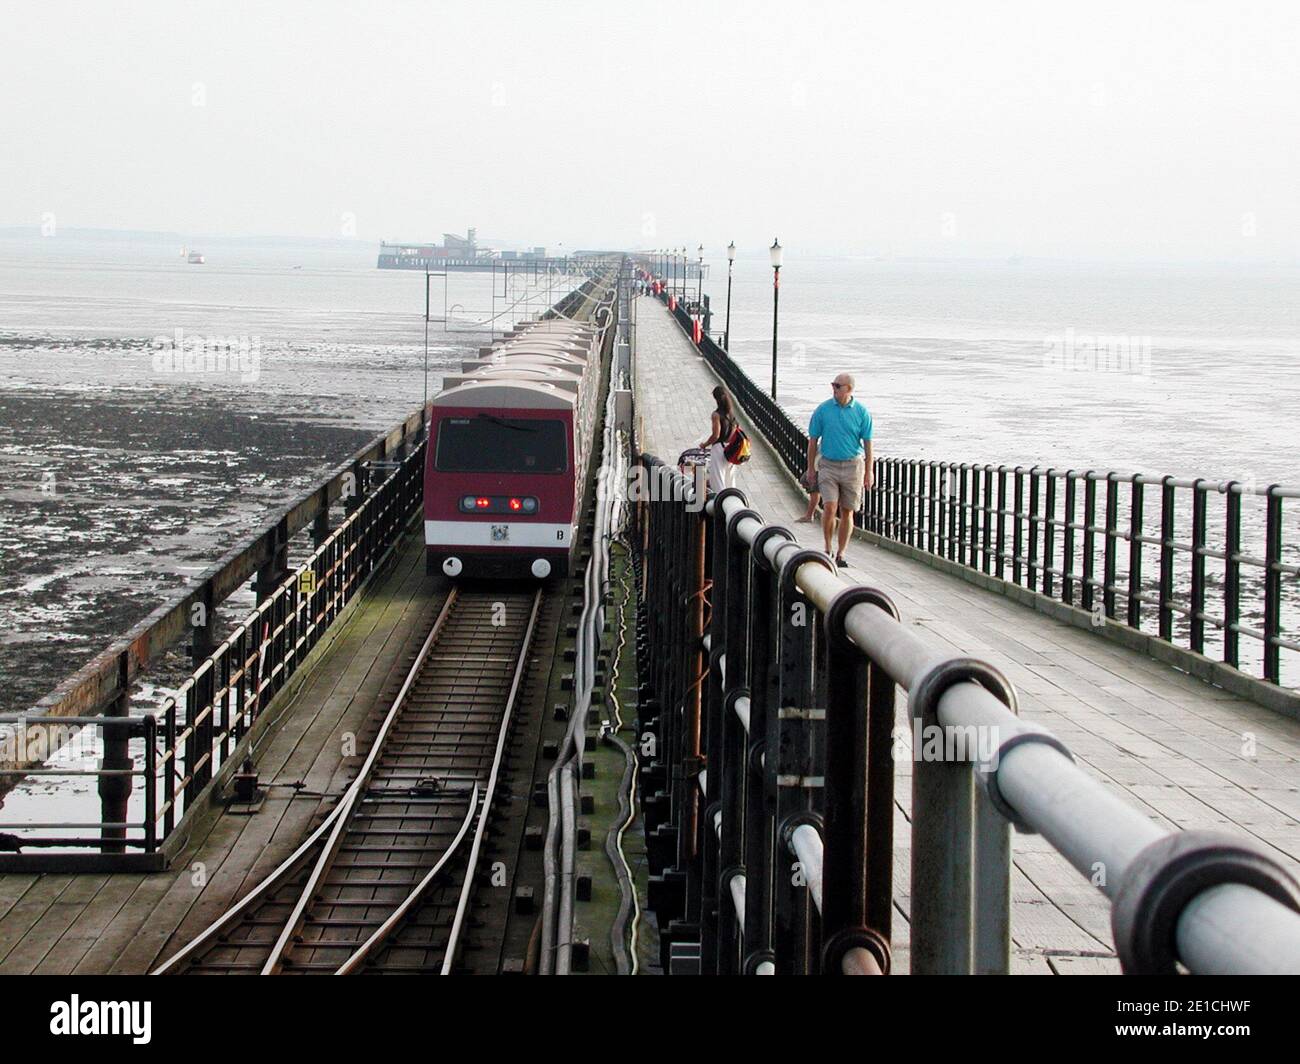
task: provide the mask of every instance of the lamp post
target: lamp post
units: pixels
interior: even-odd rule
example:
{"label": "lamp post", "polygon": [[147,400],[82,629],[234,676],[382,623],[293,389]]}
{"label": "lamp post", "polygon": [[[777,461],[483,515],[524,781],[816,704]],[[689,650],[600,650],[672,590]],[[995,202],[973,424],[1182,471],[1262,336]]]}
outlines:
{"label": "lamp post", "polygon": [[698,247],[697,276],[697,306],[700,307],[702,313],[702,288],[703,266],[703,256],[704,248],[702,244]]}
{"label": "lamp post", "polygon": [[777,345],[778,323],[779,293],[779,273],[782,263],[783,250],[779,244],[779,240],[774,238],[774,242],[769,250],[770,256],[770,261],[774,271],[773,292],[774,290],[773,315],[772,365],[771,398],[775,401],[777,392]]}
{"label": "lamp post", "polygon": [[680,257],[681,271],[681,277],[679,285],[677,297],[679,302],[683,301],[686,289],[687,267],[686,249],[683,245],[677,252]]}
{"label": "lamp post", "polygon": [[734,240],[727,246],[728,270],[726,321],[724,331],[724,349],[729,353],[729,337],[730,305],[733,270],[736,251]]}

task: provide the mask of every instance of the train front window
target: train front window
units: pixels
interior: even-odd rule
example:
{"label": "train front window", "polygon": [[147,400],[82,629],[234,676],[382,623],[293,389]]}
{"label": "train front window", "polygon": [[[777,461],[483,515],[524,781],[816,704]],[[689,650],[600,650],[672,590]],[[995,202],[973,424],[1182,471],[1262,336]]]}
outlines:
{"label": "train front window", "polygon": [[553,419],[513,418],[484,414],[473,417],[444,419],[440,424],[436,450],[436,469],[441,472],[530,473],[552,474],[565,472],[567,465],[566,429],[564,421]]}

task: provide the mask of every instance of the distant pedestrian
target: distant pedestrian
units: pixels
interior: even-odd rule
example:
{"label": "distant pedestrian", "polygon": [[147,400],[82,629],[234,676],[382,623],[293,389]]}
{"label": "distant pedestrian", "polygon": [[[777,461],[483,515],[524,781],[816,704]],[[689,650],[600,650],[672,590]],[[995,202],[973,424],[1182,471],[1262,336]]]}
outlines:
{"label": "distant pedestrian", "polygon": [[873,447],[872,442],[872,418],[865,406],[853,398],[854,378],[843,372],[832,381],[832,396],[817,407],[810,421],[805,486],[820,492],[824,505],[822,524],[826,554],[831,554],[833,539],[837,539],[836,563],[840,568],[848,566],[844,555],[852,528],[853,515],[861,506],[864,493],[872,488]]}
{"label": "distant pedestrian", "polygon": [[711,431],[709,436],[699,445],[708,451],[709,457],[707,474],[709,492],[715,493],[733,485],[736,466],[727,460],[724,451],[724,445],[737,427],[731,396],[720,384],[712,392],[716,405],[711,417]]}

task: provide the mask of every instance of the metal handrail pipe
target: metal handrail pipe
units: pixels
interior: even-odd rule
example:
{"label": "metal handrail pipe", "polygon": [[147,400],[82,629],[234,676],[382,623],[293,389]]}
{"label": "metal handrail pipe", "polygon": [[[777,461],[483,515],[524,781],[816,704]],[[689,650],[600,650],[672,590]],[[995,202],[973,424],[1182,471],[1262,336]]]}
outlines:
{"label": "metal handrail pipe", "polygon": [[[1245,974],[1300,974],[1300,921],[1294,912],[1258,890],[1239,884],[1226,884],[1209,888],[1196,895],[1184,908],[1178,920],[1175,937],[1179,958],[1188,969],[1198,974],[1230,975]],[[1243,936],[1244,928],[1267,928],[1267,932]]]}
{"label": "metal handrail pipe", "polygon": [[841,970],[843,975],[885,975],[874,955],[863,947],[855,947],[846,951],[841,962]]}
{"label": "metal handrail pipe", "polygon": [[1044,743],[1024,743],[1002,753],[996,772],[997,786],[1002,797],[1031,828],[1043,836],[1084,876],[1096,880],[1101,891],[1113,899],[1131,862],[1146,847],[1168,833],[1136,808],[1106,789],[1059,750]]}
{"label": "metal handrail pipe", "polygon": [[[935,707],[940,725],[956,727],[974,726],[997,729],[999,761],[984,768],[1004,813],[1045,837],[1079,872],[1093,881],[1113,900],[1136,856],[1168,833],[1079,768],[1048,732],[1023,722],[989,691],[974,682],[959,682],[948,689]],[[1231,885],[1204,891],[1185,907],[1178,921],[1178,950],[1185,965],[1195,972],[1300,971],[1300,917],[1259,890],[1243,885]],[[894,681],[908,691],[941,659],[914,634],[872,605],[857,605],[845,613],[845,631]],[[846,583],[817,562],[804,562],[795,573],[795,584],[823,614]],[[772,537],[764,545],[766,560],[778,571],[784,552],[801,550],[798,544]],[[793,833],[789,844],[806,850],[799,860],[821,856],[811,845],[817,831],[804,825]],[[763,522],[743,518],[736,528],[749,543]],[[820,888],[820,863],[814,878],[812,860],[804,862],[809,886]],[[725,516],[743,508],[741,501],[730,496],[722,502]],[[1041,741],[1012,741],[1029,733]]]}
{"label": "metal handrail pipe", "polygon": [[745,920],[745,892],[747,881],[746,876],[740,872],[731,877],[728,886],[738,926],[743,928]]}
{"label": "metal handrail pipe", "polygon": [[822,889],[824,845],[820,833],[812,824],[800,824],[790,835],[789,848],[800,863],[810,896],[819,914],[822,908]]}
{"label": "metal handrail pipe", "polygon": [[[997,786],[1003,798],[1034,829],[1113,900],[1125,880],[1130,865],[1142,850],[1168,834],[1135,808],[1116,797],[1057,750],[1041,742],[1016,746],[1003,755],[997,771]],[[1188,902],[1178,917],[1176,940],[1180,961],[1196,974],[1300,973],[1300,915],[1249,885],[1229,884],[1206,889]]]}

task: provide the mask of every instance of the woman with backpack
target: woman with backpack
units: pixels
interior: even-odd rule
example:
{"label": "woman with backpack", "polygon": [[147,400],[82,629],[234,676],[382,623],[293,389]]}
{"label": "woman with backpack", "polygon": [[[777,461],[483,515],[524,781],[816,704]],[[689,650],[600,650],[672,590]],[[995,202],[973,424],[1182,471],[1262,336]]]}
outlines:
{"label": "woman with backpack", "polygon": [[708,492],[715,493],[733,485],[736,465],[726,457],[725,448],[739,427],[733,411],[732,399],[727,391],[719,384],[712,392],[717,408],[712,412],[710,436],[699,445],[708,451],[709,457],[707,469]]}

